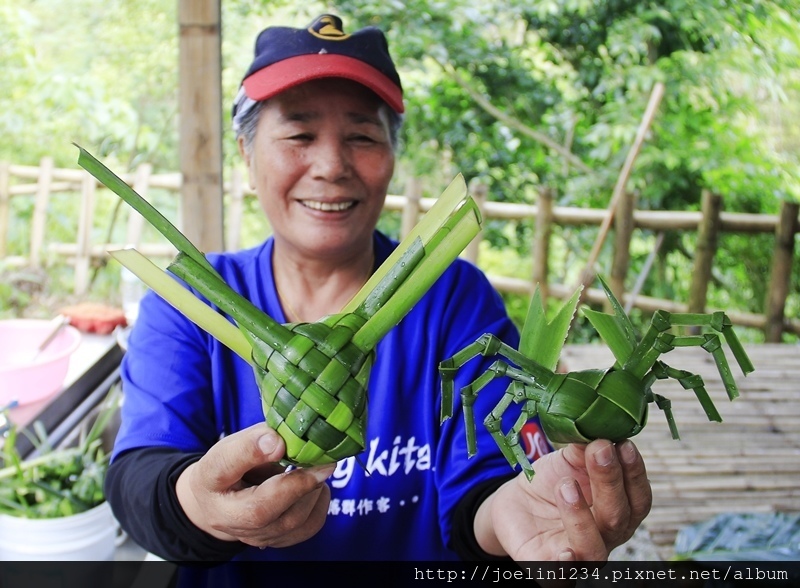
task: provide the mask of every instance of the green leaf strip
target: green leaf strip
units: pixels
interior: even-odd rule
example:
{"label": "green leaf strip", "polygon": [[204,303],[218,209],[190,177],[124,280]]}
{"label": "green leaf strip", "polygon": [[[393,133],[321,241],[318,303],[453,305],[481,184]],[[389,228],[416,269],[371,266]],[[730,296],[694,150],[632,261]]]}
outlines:
{"label": "green leaf strip", "polygon": [[614,356],[618,365],[621,366],[627,362],[635,348],[635,343],[632,345],[626,334],[624,326],[616,316],[593,310],[585,307],[581,309],[583,314],[598,333],[609,348]]}
{"label": "green leaf strip", "polygon": [[159,268],[133,247],[128,249],[109,251],[110,255],[133,273],[147,285],[195,324],[235,352],[247,362],[252,363],[252,348],[246,337],[223,316],[216,312],[179,283],[166,272]]}
{"label": "green leaf strip", "polygon": [[181,252],[189,256],[209,271],[216,273],[201,251],[186,237],[164,216],[117,175],[84,149],[76,144],[80,151],[78,164],[115,193],[136,210],[166,238]]}
{"label": "green leaf strip", "polygon": [[353,343],[362,349],[373,349],[379,340],[400,321],[422,297],[469,243],[473,240],[480,230],[480,213],[474,201],[470,198],[455,212],[433,236],[425,247],[425,256],[415,268],[411,276],[402,283],[389,301],[375,313],[353,337]]}
{"label": "green leaf strip", "polygon": [[342,313],[354,312],[357,308],[384,277],[398,262],[406,250],[410,248],[413,242],[418,238],[426,245],[435,233],[439,230],[446,219],[450,218],[453,212],[467,197],[467,187],[463,176],[459,174],[439,197],[431,208],[415,226],[346,306],[342,309]]}
{"label": "green leaf strip", "polygon": [[245,336],[249,334],[268,344],[272,349],[281,349],[288,345],[294,336],[292,332],[269,316],[254,305],[250,301],[234,290],[213,270],[209,271],[190,256],[180,253],[168,267],[169,271],[193,286],[204,296],[222,310],[234,318],[240,328],[244,330]]}
{"label": "green leaf strip", "polygon": [[366,320],[373,316],[378,310],[390,300],[400,285],[413,273],[420,261],[424,258],[425,252],[421,238],[417,237],[410,245],[384,275],[354,312]]}
{"label": "green leaf strip", "polygon": [[601,276],[597,277],[614,311],[614,314],[625,337],[628,343],[633,349],[637,344],[637,339],[633,325],[621,304],[614,295],[610,287]]}

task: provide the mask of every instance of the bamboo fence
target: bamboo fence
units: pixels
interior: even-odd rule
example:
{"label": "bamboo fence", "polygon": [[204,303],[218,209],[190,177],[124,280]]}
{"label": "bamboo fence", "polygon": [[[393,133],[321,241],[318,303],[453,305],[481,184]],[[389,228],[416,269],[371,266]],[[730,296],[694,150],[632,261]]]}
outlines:
{"label": "bamboo fence", "polygon": [[[672,312],[710,312],[716,309],[706,308],[706,297],[718,241],[722,233],[772,233],[775,237],[767,300],[763,315],[724,309],[734,324],[762,330],[767,342],[780,342],[783,333],[800,334],[800,320],[785,316],[796,238],[800,230],[800,205],[784,202],[778,215],[725,212],[719,195],[704,192],[701,211],[657,211],[636,209],[635,195],[622,192],[613,210],[556,206],[550,190],[541,190],[537,204],[493,202],[484,184],[473,183],[470,188],[485,218],[512,221],[535,220],[536,230],[531,249],[533,268],[530,278],[488,275],[494,286],[501,292],[530,294],[538,283],[546,295],[566,300],[574,291],[574,286],[553,281],[549,267],[550,249],[554,227],[613,226],[613,257],[609,279],[611,287],[627,308],[638,308],[645,312],[663,309]],[[52,255],[66,260],[75,267],[75,294],[85,293],[90,284],[90,269],[94,261],[106,258],[107,250],[133,244],[146,255],[169,257],[175,252],[167,242],[143,242],[143,221],[138,214],[128,214],[124,243],[97,242],[92,237],[101,221],[95,213],[98,189],[104,189],[84,170],[55,168],[51,158],[44,157],[37,167],[0,162],[0,258],[5,264],[40,268]],[[656,249],[667,231],[697,232],[697,240],[689,301],[685,303],[639,295],[640,282],[626,293],[624,286],[628,274],[631,243],[636,230],[649,230],[657,234]],[[241,170],[233,168],[224,186],[225,208],[225,249],[235,251],[241,244],[241,227],[247,199],[254,196],[243,179]],[[77,231],[73,242],[55,242],[48,238],[48,223],[53,221],[49,205],[52,194],[66,193],[80,199]],[[405,195],[388,195],[384,209],[401,214],[401,234],[406,234],[435,200],[423,197],[420,182],[408,181]],[[33,198],[29,245],[26,255],[12,257],[7,254],[10,223],[19,221],[12,218],[12,198]],[[178,203],[181,186],[181,173],[154,174],[149,164],[142,164],[133,172],[121,176],[146,198],[152,190],[163,190],[173,195]],[[586,288],[583,300],[593,303],[606,303],[606,297],[600,288]],[[479,237],[464,251],[464,257],[478,264]]]}

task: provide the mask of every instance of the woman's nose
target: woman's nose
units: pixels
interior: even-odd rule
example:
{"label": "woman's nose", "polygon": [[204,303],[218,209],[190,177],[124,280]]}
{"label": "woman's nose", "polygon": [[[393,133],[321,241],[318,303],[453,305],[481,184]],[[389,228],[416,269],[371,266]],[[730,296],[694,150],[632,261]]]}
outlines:
{"label": "woman's nose", "polygon": [[349,153],[346,145],[337,140],[326,140],[318,142],[317,147],[313,155],[313,166],[314,174],[319,177],[331,181],[335,181],[340,179],[349,175],[352,168]]}

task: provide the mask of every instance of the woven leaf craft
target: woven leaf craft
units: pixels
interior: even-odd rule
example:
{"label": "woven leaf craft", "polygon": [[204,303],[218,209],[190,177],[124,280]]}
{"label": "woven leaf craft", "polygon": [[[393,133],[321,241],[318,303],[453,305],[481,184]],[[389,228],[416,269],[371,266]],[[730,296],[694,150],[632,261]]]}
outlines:
{"label": "woven leaf craft", "polygon": [[[548,319],[538,288],[534,293],[518,347],[513,348],[488,332],[439,364],[442,380],[441,421],[452,417],[456,374],[461,367],[478,355],[499,357],[484,373],[460,388],[459,395],[465,421],[467,452],[471,456],[477,452],[476,419],[473,408],[477,394],[498,377],[510,382],[495,406],[482,422],[513,469],[518,464],[530,480],[535,472],[520,442],[522,427],[536,415],[548,441],[556,444],[589,443],[595,439],[607,439],[615,442],[635,436],[647,425],[649,404],[653,403],[664,412],[673,438],[679,438],[669,399],[653,391],[652,386],[658,380],[675,379],[685,388],[693,391],[710,421],[722,421],[700,375],[672,367],[661,360],[661,356],[678,347],[695,347],[710,354],[716,364],[729,399],[738,398],[739,391],[723,349],[723,342],[727,343],[744,376],[753,371],[754,367],[725,313],[672,313],[657,309],[641,339],[636,337],[631,321],[605,281],[597,276],[614,312],[610,314],[584,307],[581,311],[608,346],[616,360],[613,366],[569,372],[554,372],[573,317],[580,299],[580,288],[561,307],[552,319]],[[513,406],[518,406],[516,421],[506,432],[502,430],[503,415]],[[673,327],[704,327],[708,331],[697,335],[673,334]]]}
{"label": "woven leaf craft", "polygon": [[367,388],[378,342],[404,317],[479,232],[481,219],[477,206],[469,195],[463,177],[458,175],[423,218],[341,312],[312,323],[280,324],[229,287],[203,254],[175,226],[115,174],[80,146],[79,164],[141,214],[179,250],[167,271],[188,283],[234,321],[235,326],[134,249],[111,251],[111,255],[193,322],[211,334],[253,366],[267,423],[281,435],[286,445],[285,463],[303,466],[331,463],[360,453],[365,447],[367,412]]}

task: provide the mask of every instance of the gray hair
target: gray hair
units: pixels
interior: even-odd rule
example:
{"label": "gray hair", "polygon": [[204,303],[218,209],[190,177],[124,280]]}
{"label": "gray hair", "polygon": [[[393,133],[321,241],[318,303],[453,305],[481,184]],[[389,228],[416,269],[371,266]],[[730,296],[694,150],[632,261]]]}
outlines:
{"label": "gray hair", "polygon": [[[247,108],[242,110],[240,115],[235,116],[236,120],[234,125],[237,141],[241,136],[243,139],[243,146],[246,153],[252,153],[252,148],[260,116],[262,110],[269,100],[265,100],[249,104]],[[403,115],[397,112],[384,102],[381,103],[380,110],[381,115],[385,113],[389,128],[389,138],[393,149],[396,153],[399,143],[399,131],[403,123]]]}

